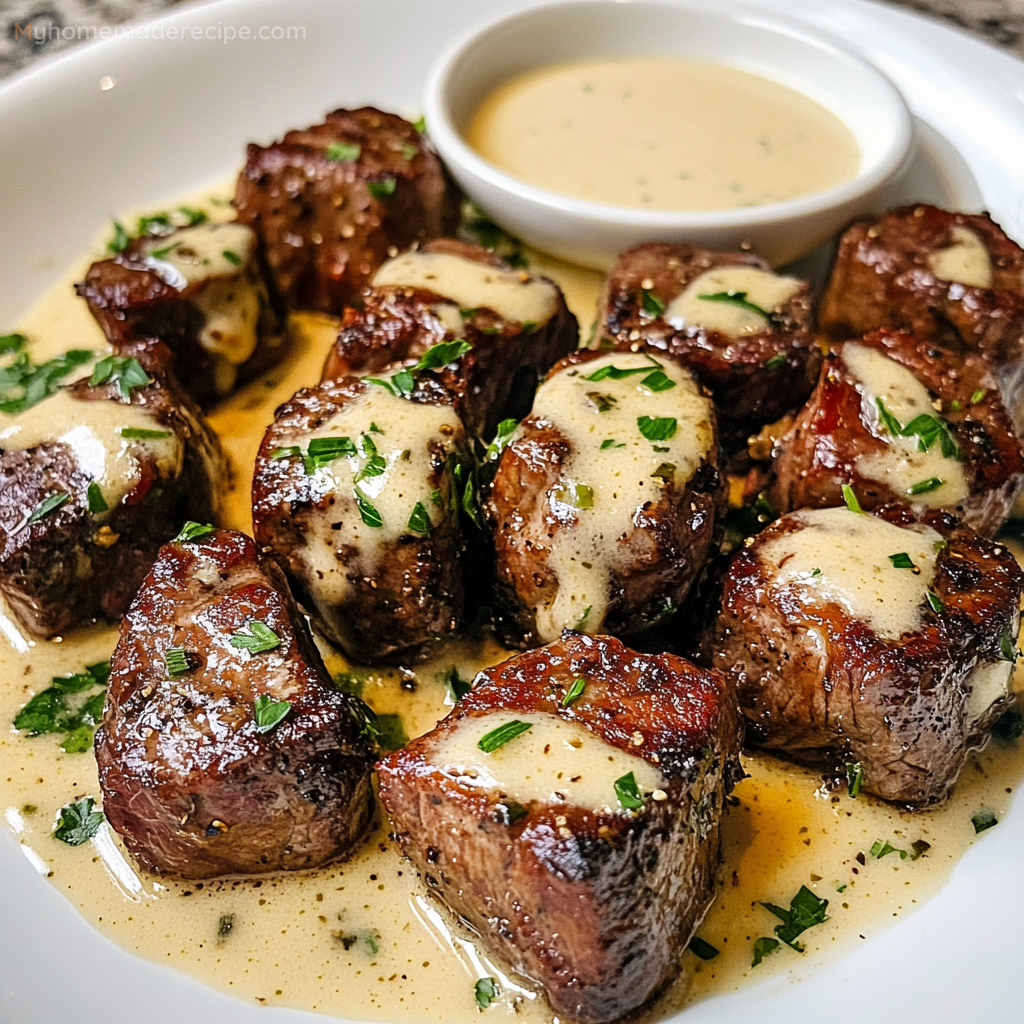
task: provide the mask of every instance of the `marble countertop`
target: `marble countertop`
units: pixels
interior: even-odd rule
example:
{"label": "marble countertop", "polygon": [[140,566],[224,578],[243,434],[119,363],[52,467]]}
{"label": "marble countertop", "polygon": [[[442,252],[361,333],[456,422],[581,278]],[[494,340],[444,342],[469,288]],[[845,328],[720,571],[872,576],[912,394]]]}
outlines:
{"label": "marble countertop", "polygon": [[[180,2],[198,3],[203,0],[0,0],[0,78],[28,66],[35,60],[76,45],[75,40],[63,38],[82,27],[116,26],[137,19],[152,16]],[[1024,0],[889,0],[904,6],[943,19],[1008,49],[1024,57]]]}

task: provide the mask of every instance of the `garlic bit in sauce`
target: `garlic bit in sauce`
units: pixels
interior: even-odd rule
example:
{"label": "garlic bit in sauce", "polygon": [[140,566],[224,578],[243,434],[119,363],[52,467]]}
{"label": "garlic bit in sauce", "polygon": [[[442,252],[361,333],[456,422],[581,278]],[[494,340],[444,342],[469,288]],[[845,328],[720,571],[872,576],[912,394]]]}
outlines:
{"label": "garlic bit in sauce", "polygon": [[625,59],[602,59],[552,66],[529,72],[503,84],[481,102],[466,131],[467,142],[484,158],[523,181],[570,197],[624,207],[671,211],[723,210],[783,201],[827,189],[856,176],[861,154],[851,133],[838,117],[805,95],[768,79],[726,66],[681,58],[638,57]]}

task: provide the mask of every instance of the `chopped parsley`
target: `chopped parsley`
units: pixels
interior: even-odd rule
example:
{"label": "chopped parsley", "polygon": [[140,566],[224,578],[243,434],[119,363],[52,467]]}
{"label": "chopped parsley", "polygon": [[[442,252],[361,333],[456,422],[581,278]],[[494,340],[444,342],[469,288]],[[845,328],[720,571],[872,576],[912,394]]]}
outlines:
{"label": "chopped parsley", "polygon": [[109,383],[116,383],[121,397],[126,401],[130,400],[132,391],[152,384],[153,380],[135,357],[125,357],[112,355],[98,361],[88,382],[93,387]]}
{"label": "chopped parsley", "polygon": [[191,670],[191,666],[188,655],[183,647],[170,647],[165,650],[164,658],[166,672],[172,677],[177,677],[186,674]]}
{"label": "chopped parsley", "polygon": [[929,606],[932,611],[937,614],[941,613],[944,607],[944,605],[940,597],[931,589],[926,589],[926,599]]}
{"label": "chopped parsley", "polygon": [[753,949],[753,953],[752,968],[757,966],[769,955],[775,952],[780,948],[780,944],[778,940],[768,937],[760,937],[754,942]]}
{"label": "chopped parsley", "polygon": [[576,630],[582,630],[588,619],[592,610],[592,606],[587,606],[583,611],[573,627]]}
{"label": "chopped parsley", "polygon": [[210,524],[202,524],[192,521],[187,521],[173,541],[175,543],[182,543],[196,541],[203,539],[213,533],[215,528]]}
{"label": "chopped parsley", "polygon": [[894,568],[916,570],[916,566],[906,551],[898,553],[890,554],[888,557],[891,563]]}
{"label": "chopped parsley", "polygon": [[0,356],[19,352],[23,350],[28,341],[27,336],[16,332],[0,336]]}
{"label": "chopped parsley", "polygon": [[570,686],[565,692],[560,702],[562,707],[568,707],[583,694],[586,687],[586,681],[584,677],[579,677],[574,680]]}
{"label": "chopped parsley", "polygon": [[397,372],[388,378],[364,378],[367,382],[381,387],[397,397],[406,397],[411,394],[415,387],[415,381],[411,372],[407,368]]}
{"label": "chopped parsley", "polygon": [[256,731],[262,734],[270,731],[284,719],[291,709],[292,705],[288,700],[275,701],[268,694],[261,694],[254,700],[254,714]]}
{"label": "chopped parsley", "polygon": [[90,513],[97,514],[108,511],[109,507],[103,495],[100,487],[95,481],[91,481],[88,486],[87,491],[87,501]]}
{"label": "chopped parsley", "polygon": [[368,435],[363,435],[361,439],[361,446],[367,461],[354,477],[353,482],[357,484],[364,479],[383,475],[387,470],[387,460],[379,454],[373,441]]}
{"label": "chopped parsley", "polygon": [[972,815],[971,819],[976,835],[998,824],[998,820],[993,812],[989,810],[981,810]]}
{"label": "chopped parsley", "polygon": [[396,187],[396,179],[392,177],[388,177],[378,181],[366,181],[367,190],[372,197],[378,200],[382,201],[390,197],[394,194]]}
{"label": "chopped parsley", "polygon": [[1015,662],[1017,659],[1017,652],[1012,631],[1008,628],[1000,635],[999,648],[999,661]]}
{"label": "chopped parsley", "polygon": [[852,487],[848,484],[843,484],[841,488],[842,494],[847,508],[852,512],[862,514],[863,510]]}
{"label": "chopped parsley", "polygon": [[677,431],[678,423],[676,417],[652,417],[644,415],[637,418],[638,427],[643,437],[650,441],[663,441],[672,438]]}
{"label": "chopped parsley", "polygon": [[64,733],[64,739],[59,743],[66,753],[82,753],[91,748],[93,728],[101,719],[110,666],[108,661],[86,666],[83,672],[52,678],[50,686],[31,698],[13,719],[14,729],[27,732],[31,736]]}
{"label": "chopped parsley", "polygon": [[603,451],[610,449],[624,447],[626,446],[624,442],[618,442],[614,439],[609,438],[603,441],[600,446],[600,450]]}
{"label": "chopped parsley", "polygon": [[648,317],[655,318],[660,317],[664,312],[667,307],[665,303],[657,296],[652,291],[645,288],[641,288],[640,295],[641,307],[643,311]]}
{"label": "chopped parsley", "polygon": [[570,480],[566,480],[559,483],[551,492],[552,497],[557,501],[563,504],[569,505],[580,510],[586,510],[593,507],[593,489],[588,485]]}
{"label": "chopped parsley", "polygon": [[477,747],[485,753],[490,754],[533,727],[531,723],[514,720],[502,725],[484,735],[478,742]]}
{"label": "chopped parsley", "polygon": [[975,405],[982,401],[986,394],[986,389],[977,389],[972,395],[970,401],[970,405]]}
{"label": "chopped parsley", "polygon": [[851,798],[856,798],[860,791],[864,777],[863,765],[859,762],[852,762],[845,765],[848,793]]}
{"label": "chopped parsley", "polygon": [[617,380],[640,374],[648,374],[652,372],[651,365],[660,369],[660,364],[648,356],[650,363],[644,366],[627,368],[616,367],[612,364],[607,364],[588,375],[583,376],[583,380],[591,382],[598,382],[607,378]]}
{"label": "chopped parsley", "polygon": [[29,516],[25,522],[25,526],[30,526],[38,523],[65,504],[70,499],[70,495],[66,492],[60,491],[50,495],[41,502]]}
{"label": "chopped parsley", "polygon": [[369,527],[374,528],[381,528],[383,525],[382,517],[376,507],[359,493],[357,491],[354,496],[356,503],[362,522]]}
{"label": "chopped parsley", "polygon": [[887,432],[894,436],[917,437],[919,451],[928,451],[937,441],[945,458],[959,458],[960,454],[958,445],[948,423],[944,420],[932,414],[924,413],[915,417],[905,426],[886,408],[882,399],[876,398],[875,402],[878,410],[880,419]]}
{"label": "chopped parsley", "polygon": [[687,948],[700,959],[706,961],[712,960],[719,955],[720,951],[709,943],[695,935],[691,940]]}
{"label": "chopped parsley", "polygon": [[795,941],[805,930],[828,920],[828,916],[825,912],[828,905],[828,900],[821,899],[805,886],[801,886],[800,891],[792,898],[788,911],[772,903],[761,902],[761,906],[779,918],[783,923],[774,927],[775,934],[783,942],[798,951],[802,951],[802,946]]}
{"label": "chopped parsley", "polygon": [[510,418],[499,421],[494,438],[487,447],[483,461],[487,469],[488,481],[497,468],[497,464],[503,452],[511,441],[518,424],[516,420]]}
{"label": "chopped parsley", "polygon": [[423,354],[412,370],[415,371],[441,368],[454,362],[464,354],[472,349],[472,345],[461,339],[448,342],[440,342],[428,348]]}
{"label": "chopped parsley", "polygon": [[764,364],[765,369],[772,371],[784,367],[787,363],[787,356],[783,353],[777,353],[777,354],[768,359]]}
{"label": "chopped parsley", "polygon": [[748,301],[746,291],[725,291],[706,294],[696,296],[700,300],[730,304],[756,314],[763,317],[771,323],[773,319],[772,314],[755,303]]}
{"label": "chopped parsley", "polygon": [[614,397],[606,395],[596,391],[588,391],[586,394],[587,399],[596,409],[598,413],[604,413],[612,410],[617,401]]}
{"label": "chopped parsley", "polygon": [[461,678],[456,667],[453,667],[446,672],[439,674],[447,689],[450,698],[453,704],[458,702],[460,699],[471,691],[472,687],[471,683],[466,681]]}
{"label": "chopped parsley", "polygon": [[18,351],[10,364],[0,368],[0,412],[13,415],[23,412],[56,392],[62,380],[79,367],[89,362],[96,354],[89,350],[73,349],[40,364],[34,364],[26,351]]}
{"label": "chopped parsley", "polygon": [[66,804],[61,808],[58,822],[53,834],[56,838],[70,846],[82,845],[95,836],[104,821],[104,814],[94,809],[95,805],[93,797],[85,797],[74,802]]}
{"label": "chopped parsley", "polygon": [[[302,460],[306,476],[312,475],[319,469],[342,457],[358,455],[358,449],[350,437],[335,437],[313,438],[309,441],[305,454],[298,445],[274,448],[269,458],[276,460],[297,458]],[[379,475],[372,472],[368,472],[363,475]]]}
{"label": "chopped parsley", "polygon": [[507,826],[511,826],[529,814],[528,808],[513,800],[507,799],[497,805],[496,810],[497,816],[501,823]]}
{"label": "chopped parsley", "polygon": [[993,728],[993,732],[997,737],[1005,742],[1014,743],[1024,734],[1024,715],[1019,708],[1014,707],[1004,712],[996,722]]}
{"label": "chopped parsley", "polygon": [[335,142],[328,145],[325,152],[328,159],[335,162],[352,162],[358,160],[361,154],[361,145],[353,143],[339,143]]}
{"label": "chopped parsley", "polygon": [[230,636],[230,645],[239,649],[246,650],[253,655],[270,651],[275,649],[281,645],[281,638],[261,621],[252,619],[242,629]]}
{"label": "chopped parsley", "polygon": [[244,261],[238,254],[231,250],[223,250],[221,254],[224,259],[230,264],[236,267],[241,266]]}
{"label": "chopped parsley", "polygon": [[426,534],[430,532],[432,525],[429,515],[425,507],[422,502],[417,502],[413,509],[407,524],[407,529],[415,533]]}
{"label": "chopped parsley", "polygon": [[660,479],[666,484],[671,484],[675,478],[676,465],[668,462],[662,462],[651,474],[652,478]]}
{"label": "chopped parsley", "polygon": [[404,143],[401,150],[403,158],[407,161],[412,161],[420,151],[419,147],[411,143]]}
{"label": "chopped parsley", "polygon": [[400,714],[377,714],[377,727],[376,742],[383,751],[391,751],[399,749],[409,743],[409,738],[406,732]]}
{"label": "chopped parsley", "polygon": [[130,440],[136,440],[163,439],[171,436],[170,431],[141,428],[125,427],[120,429],[120,435],[123,439]]}
{"label": "chopped parsley", "polygon": [[418,133],[422,135],[426,132],[426,126],[425,117],[421,115],[417,120],[413,122],[413,126]]}
{"label": "chopped parsley", "polygon": [[635,778],[634,773],[631,771],[614,781],[614,788],[618,802],[623,809],[630,810],[641,809],[644,805],[644,799],[638,788]]}
{"label": "chopped parsley", "polygon": [[486,1009],[497,999],[499,992],[498,986],[494,978],[490,977],[484,977],[476,981],[474,990],[476,1002],[480,1009]]}
{"label": "chopped parsley", "polygon": [[116,220],[112,222],[113,226],[113,234],[106,247],[108,253],[115,255],[124,252],[130,242],[130,238],[123,224]]}
{"label": "chopped parsley", "polygon": [[893,847],[889,842],[875,841],[872,845],[869,851],[870,855],[880,860],[891,853],[899,853],[900,859],[905,860],[908,856],[908,851]]}
{"label": "chopped parsley", "polygon": [[943,479],[936,477],[931,477],[918,482],[907,489],[907,494],[914,495],[928,493],[937,489],[943,485]]}
{"label": "chopped parsley", "polygon": [[676,382],[672,380],[660,368],[651,372],[640,381],[640,386],[647,388],[650,392],[659,393],[668,390],[676,386]]}

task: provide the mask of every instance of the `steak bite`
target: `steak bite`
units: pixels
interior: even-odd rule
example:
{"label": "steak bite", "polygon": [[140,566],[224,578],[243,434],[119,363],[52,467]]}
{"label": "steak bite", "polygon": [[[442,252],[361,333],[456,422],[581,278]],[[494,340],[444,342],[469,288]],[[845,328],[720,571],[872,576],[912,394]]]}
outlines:
{"label": "steak bite", "polygon": [[780,512],[806,507],[829,507],[843,504],[842,484],[852,484],[862,507],[871,509],[895,500],[953,511],[984,536],[994,536],[1005,521],[1024,482],[1024,455],[987,364],[975,356],[960,358],[900,331],[883,330],[857,340],[835,345],[827,356],[816,392],[775,448],[774,479],[768,493],[770,503]]}
{"label": "steak bite", "polygon": [[799,511],[779,518],[734,557],[725,580],[720,616],[704,642],[708,661],[734,679],[747,722],[748,741],[840,775],[861,773],[863,791],[909,806],[928,806],[944,799],[958,778],[970,748],[982,745],[996,719],[1009,702],[1024,575],[1007,549],[982,539],[946,512],[916,513],[894,504],[869,515],[838,508]]}
{"label": "steak bite", "polygon": [[822,356],[811,333],[811,307],[808,282],[774,273],[763,259],[751,253],[717,253],[684,244],[648,243],[623,252],[608,278],[600,310],[597,336],[601,345],[636,351],[651,350],[669,355],[686,366],[713,395],[725,444],[730,451],[762,427],[801,405],[813,389]]}
{"label": "steak bite", "polygon": [[203,223],[158,236],[137,238],[115,257],[94,263],[76,289],[116,350],[145,338],[160,338],[174,352],[174,373],[189,393],[203,405],[224,397],[240,384],[273,365],[285,351],[283,328],[269,302],[252,231],[239,223]]}
{"label": "steak bite", "polygon": [[820,329],[833,341],[854,338],[883,327],[904,328],[919,338],[958,352],[978,351],[991,366],[1018,431],[1024,424],[1024,251],[987,216],[955,213],[924,204],[896,208],[880,217],[855,221],[841,237],[833,271],[819,311]]}
{"label": "steak bite", "polygon": [[554,282],[515,270],[481,247],[456,239],[437,239],[416,251],[407,252],[383,264],[373,278],[362,310],[347,309],[339,336],[325,363],[324,379],[380,371],[391,364],[418,361],[431,346],[463,338],[472,348],[460,359],[440,372],[445,385],[457,396],[457,408],[470,434],[489,440],[502,418],[520,418],[528,412],[537,381],[561,358],[576,350],[579,340],[578,324]]}
{"label": "steak bite", "polygon": [[162,545],[189,518],[211,519],[219,507],[218,483],[229,475],[218,441],[169,373],[170,352],[157,341],[127,347],[124,355],[103,358],[82,378],[33,403],[27,392],[20,412],[0,415],[0,592],[23,627],[35,636],[50,637],[96,617],[115,619],[123,615]]}
{"label": "steak bite", "polygon": [[190,878],[314,868],[350,851],[368,826],[373,806],[370,751],[360,738],[354,699],[335,690],[277,565],[261,557],[254,542],[242,533],[192,525],[162,550],[123,623],[112,661],[107,700],[95,744],[105,816],[143,867],[150,871]]}
{"label": "steak bite", "polygon": [[638,1008],[678,972],[680,956],[711,903],[720,850],[719,827],[724,798],[738,778],[741,735],[735,699],[721,675],[703,670],[674,655],[640,655],[614,639],[567,633],[560,640],[480,673],[472,690],[435,729],[378,763],[381,799],[391,819],[399,849],[414,864],[434,897],[478,935],[489,952],[543,987],[556,1014],[586,1024],[609,1023]]}
{"label": "steak bite", "polygon": [[264,439],[256,463],[253,487],[253,517],[256,540],[278,561],[325,636],[364,665],[386,659],[415,657],[456,628],[463,612],[462,547],[455,482],[458,465],[470,462],[469,447],[449,394],[430,374],[421,374],[406,394],[352,376],[300,391],[279,410]]}
{"label": "steak bite", "polygon": [[700,572],[711,547],[716,511],[722,497],[713,406],[686,369],[665,358],[656,362],[648,353],[576,353],[558,364],[538,390],[531,415],[524,420],[502,454],[485,507],[495,544],[498,625],[510,642],[532,647],[556,639],[564,628],[626,636],[642,634],[677,609]]}
{"label": "steak bite", "polygon": [[383,261],[401,249],[453,231],[458,217],[458,198],[441,164],[415,126],[396,115],[366,107],[329,113],[324,123],[302,130],[292,130],[269,147],[249,144],[246,165],[239,175],[235,198],[239,220],[257,232],[275,297],[290,309],[318,310],[339,315],[347,305],[359,302],[362,290]]}

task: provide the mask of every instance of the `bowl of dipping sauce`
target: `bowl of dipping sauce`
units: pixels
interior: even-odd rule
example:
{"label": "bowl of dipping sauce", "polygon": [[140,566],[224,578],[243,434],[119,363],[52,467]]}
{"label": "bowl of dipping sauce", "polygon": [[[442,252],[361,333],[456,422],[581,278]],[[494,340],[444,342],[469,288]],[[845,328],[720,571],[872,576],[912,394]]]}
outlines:
{"label": "bowl of dipping sauce", "polygon": [[425,101],[426,130],[461,188],[503,226],[534,247],[574,263],[607,270],[622,250],[646,241],[686,242],[712,249],[734,249],[746,243],[776,266],[804,254],[856,217],[878,206],[885,188],[907,160],[913,140],[912,120],[900,93],[876,68],[801,24],[738,2],[625,3],[594,0],[535,7],[480,28],[450,47],[430,73]]}

